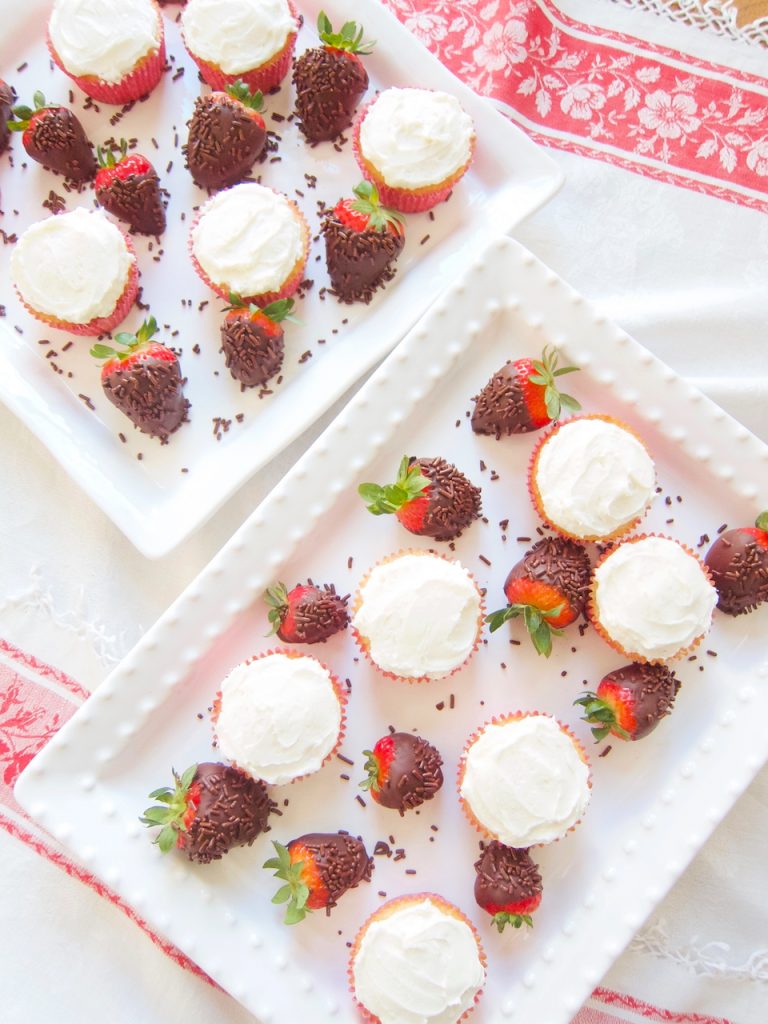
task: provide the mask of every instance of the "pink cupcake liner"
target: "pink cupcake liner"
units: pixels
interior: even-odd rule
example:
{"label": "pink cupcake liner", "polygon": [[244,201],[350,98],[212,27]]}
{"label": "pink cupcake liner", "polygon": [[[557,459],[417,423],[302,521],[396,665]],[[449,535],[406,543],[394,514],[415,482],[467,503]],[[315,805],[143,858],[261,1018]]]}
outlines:
{"label": "pink cupcake liner", "polygon": [[600,420],[615,425],[630,434],[648,451],[647,447],[642,437],[632,428],[622,421],[605,414],[581,414],[558,422],[539,438],[530,458],[528,470],[528,492],[535,509],[545,524],[562,537],[573,540],[581,544],[616,540],[629,534],[640,524],[647,514],[652,504],[653,494],[642,512],[632,520],[608,534],[602,535],[580,535],[569,532],[552,520],[546,513],[543,500],[536,482],[536,475],[539,457],[542,449],[549,439],[563,427],[578,420]]}
{"label": "pink cupcake liner", "polygon": [[[460,756],[457,773],[457,791],[462,811],[472,827],[487,839],[498,840],[499,836],[492,832],[477,818],[461,790],[465,772],[467,755],[472,746],[490,725],[497,725],[537,716],[553,719],[572,742],[580,758],[589,770],[588,785],[592,789],[592,776],[591,763],[583,745],[569,727],[549,713],[540,711],[526,712],[518,711],[495,717],[487,721],[470,735]],[[581,818],[562,834],[566,835],[573,830],[581,823]],[[552,845],[549,843],[537,843],[529,847]],[[559,838],[552,841],[558,842]]]}
{"label": "pink cupcake liner", "polygon": [[[395,681],[416,684],[438,682],[451,676],[463,669],[479,648],[485,617],[485,602],[474,575],[464,567],[476,588],[480,601],[476,638],[471,650],[465,659],[456,667],[440,677],[425,676],[401,676],[380,667],[371,656],[369,642],[351,622],[350,629],[356,643],[370,665],[382,676]],[[362,600],[362,589],[373,568],[405,555],[429,555],[450,562],[458,561],[435,551],[412,548],[406,548],[379,560],[361,579],[351,609],[351,619],[361,606]]]}
{"label": "pink cupcake liner", "polygon": [[[351,947],[347,970],[348,986],[363,1019],[368,1024],[381,1024],[380,1018],[374,1015],[357,999],[354,978],[354,964],[367,929],[375,921],[387,918],[402,908],[428,900],[444,913],[461,921],[469,927],[477,944],[479,958],[487,978],[488,962],[480,937],[472,921],[456,906],[437,894],[430,892],[423,892],[415,894],[397,897],[388,901],[371,914],[359,929]],[[477,1004],[484,990],[484,986],[477,990],[472,1006],[457,1019],[456,1024],[464,1020],[470,1015]]]}
{"label": "pink cupcake liner", "polygon": [[605,629],[600,621],[596,600],[597,584],[595,573],[601,564],[623,544],[631,544],[653,537],[671,541],[676,544],[697,561],[708,582],[714,587],[714,582],[707,566],[702,560],[690,547],[662,534],[648,533],[625,539],[602,554],[594,566],[590,595],[587,607],[587,616],[598,634],[611,648],[629,660],[635,662],[664,665],[671,661],[676,661],[692,653],[710,630],[706,629],[689,644],[667,657],[652,658],[635,651],[630,651],[620,645]]}
{"label": "pink cupcake liner", "polygon": [[[277,647],[266,651],[246,659],[245,664],[250,664],[258,660],[277,654],[283,655],[289,658],[298,659],[303,658],[313,660],[323,668],[328,674],[340,708],[340,724],[336,743],[323,760],[317,771],[330,761],[340,749],[343,742],[346,730],[346,717],[347,695],[346,689],[332,670],[323,662],[311,655],[285,648]],[[221,710],[221,690],[217,690],[212,702],[211,719],[214,741],[218,745],[215,728]],[[316,773],[311,772],[296,776],[290,780],[290,785]],[[235,761],[230,761],[232,765],[245,774],[253,777],[250,772]]]}

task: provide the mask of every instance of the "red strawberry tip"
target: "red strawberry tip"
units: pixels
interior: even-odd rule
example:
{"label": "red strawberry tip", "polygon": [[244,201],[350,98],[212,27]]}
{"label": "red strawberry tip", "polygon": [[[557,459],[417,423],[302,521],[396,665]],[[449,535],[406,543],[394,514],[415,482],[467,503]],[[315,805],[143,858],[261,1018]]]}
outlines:
{"label": "red strawberry tip", "polygon": [[10,119],[7,123],[8,128],[13,131],[24,131],[29,127],[34,115],[43,110],[53,110],[58,109],[59,104],[46,102],[44,94],[38,90],[33,94],[34,109],[28,106],[23,104],[12,107],[13,119]]}
{"label": "red strawberry tip", "polygon": [[430,479],[423,475],[415,459],[406,455],[400,463],[395,484],[382,486],[374,483],[363,483],[358,486],[358,493],[366,503],[367,510],[375,515],[379,515],[396,513],[407,504],[419,498],[426,497],[430,484]]}
{"label": "red strawberry tip", "polygon": [[162,826],[160,831],[153,841],[158,845],[162,853],[166,853],[177,846],[184,846],[184,837],[194,817],[194,812],[190,815],[192,808],[196,809],[201,794],[195,791],[194,779],[199,765],[193,764],[180,775],[173,769],[174,788],[164,787],[155,790],[149,794],[149,799],[159,802],[145,810],[139,820],[148,827]]}
{"label": "red strawberry tip", "polygon": [[559,391],[556,384],[556,378],[565,374],[579,371],[579,367],[574,366],[558,367],[558,353],[556,348],[545,346],[541,360],[532,360],[531,364],[536,372],[530,375],[527,379],[532,383],[545,388],[544,398],[548,415],[552,421],[557,421],[564,410],[569,413],[575,413],[581,409],[580,403],[573,397]]}
{"label": "red strawberry tip", "polygon": [[247,84],[241,79],[237,79],[236,81],[226,87],[226,94],[240,103],[244,106],[259,113],[263,112],[264,106],[263,94],[259,89],[254,92],[250,91]]}
{"label": "red strawberry tip", "polygon": [[497,928],[501,934],[507,925],[519,930],[524,924],[529,927],[533,927],[533,922],[531,914],[519,914],[506,911],[500,911],[492,915],[491,924]]}
{"label": "red strawberry tip", "polygon": [[304,861],[292,862],[289,848],[273,840],[276,856],[267,860],[262,867],[274,871],[274,877],[284,882],[272,898],[274,904],[287,904],[284,923],[289,925],[299,923],[313,910],[306,905],[310,895],[310,890],[303,880]]}
{"label": "red strawberry tip", "polygon": [[375,45],[375,41],[363,41],[364,30],[362,26],[358,27],[354,21],[345,22],[339,33],[334,33],[332,23],[322,9],[318,15],[317,26],[320,40],[328,47],[351,54],[364,55],[370,54]]}
{"label": "red strawberry tip", "polygon": [[581,719],[593,726],[591,730],[596,743],[601,742],[610,734],[629,741],[632,737],[630,733],[619,725],[614,708],[606,701],[597,696],[594,692],[587,691],[574,701],[574,705],[580,705],[586,713]]}
{"label": "red strawberry tip", "polygon": [[547,610],[542,610],[528,604],[513,604],[489,614],[485,620],[489,625],[491,632],[495,632],[508,620],[519,617],[523,617],[526,628],[537,653],[546,657],[550,656],[552,648],[552,636],[562,636],[563,630],[552,625],[546,620],[555,619],[563,612],[565,605],[561,604],[554,608]]}
{"label": "red strawberry tip", "polygon": [[100,343],[94,345],[90,351],[90,355],[97,360],[108,361],[113,359],[126,360],[137,351],[147,346],[158,329],[158,325],[154,316],[149,316],[134,335],[129,332],[121,332],[115,335],[113,339],[114,344],[121,346],[122,351]]}

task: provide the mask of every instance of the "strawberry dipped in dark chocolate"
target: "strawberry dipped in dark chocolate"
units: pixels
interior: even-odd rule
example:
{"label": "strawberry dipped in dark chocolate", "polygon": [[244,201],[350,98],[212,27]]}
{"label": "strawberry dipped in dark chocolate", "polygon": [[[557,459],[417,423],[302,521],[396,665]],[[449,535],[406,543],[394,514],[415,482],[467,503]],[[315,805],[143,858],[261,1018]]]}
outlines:
{"label": "strawberry dipped in dark chocolate", "polygon": [[398,810],[402,817],[406,810],[412,809],[433,798],[443,785],[442,758],[438,750],[422,737],[402,732],[394,732],[379,739],[373,749],[364,751],[367,759],[364,766],[367,776],[360,784],[380,806]]}
{"label": "strawberry dipped in dark chocolate", "polygon": [[723,532],[710,547],[704,559],[718,593],[718,608],[729,615],[736,616],[753,611],[762,603],[768,602],[768,509],[757,517],[754,526],[736,528]]}
{"label": "strawberry dipped in dark chocolate", "polygon": [[177,847],[191,860],[203,864],[219,859],[235,846],[250,845],[261,833],[269,830],[268,819],[277,806],[270,798],[264,783],[253,779],[235,767],[218,763],[206,762],[190,766],[181,776],[174,772],[174,786],[156,789],[149,796],[156,804],[146,810],[140,820],[149,827],[161,827],[154,841],[164,854]]}
{"label": "strawberry dipped in dark chocolate", "polygon": [[288,591],[284,583],[278,583],[267,589],[264,598],[269,608],[268,619],[272,626],[271,633],[275,633],[283,642],[312,644],[324,641],[348,627],[349,617],[347,609],[348,595],[343,597],[337,594],[332,583],[319,586],[308,580],[306,584],[299,584]]}
{"label": "strawberry dipped in dark chocolate", "polygon": [[339,833],[308,833],[290,841],[287,846],[273,841],[276,856],[264,862],[264,868],[273,870],[275,878],[283,883],[272,899],[273,904],[286,904],[284,923],[289,925],[298,923],[314,910],[324,909],[327,916],[345,893],[362,882],[370,880],[373,864],[361,839],[339,831]]}
{"label": "strawberry dipped in dark chocolate", "polygon": [[476,876],[474,891],[476,903],[492,916],[492,923],[501,933],[507,925],[516,928],[533,925],[531,914],[539,907],[542,896],[542,879],[537,866],[526,849],[514,849],[495,840],[486,844],[475,866]]}
{"label": "strawberry dipped in dark chocolate", "polygon": [[509,603],[506,607],[486,616],[492,633],[511,618],[522,617],[537,653],[547,656],[551,654],[553,635],[561,635],[564,627],[572,623],[585,612],[589,594],[591,563],[585,550],[573,541],[558,537],[548,537],[537,542],[511,570],[504,584],[504,591]]}
{"label": "strawberry dipped in dark chocolate", "polygon": [[221,349],[231,376],[241,384],[241,390],[253,387],[264,387],[282,368],[284,356],[284,322],[298,322],[292,314],[294,300],[289,298],[277,300],[263,307],[246,303],[239,296],[231,295],[226,317],[220,328]]}
{"label": "strawberry dipped in dark chocolate", "polygon": [[264,107],[262,92],[251,93],[244,82],[239,79],[223,91],[215,91],[196,100],[192,117],[188,124],[189,131],[185,151],[187,166],[196,184],[204,188],[217,189],[238,183],[245,178],[265,148],[267,135],[262,111]]}
{"label": "strawberry dipped in dark chocolate", "polygon": [[0,79],[0,154],[4,151],[8,145],[10,137],[10,131],[8,123],[12,115],[12,108],[14,101],[13,93],[11,88],[4,80]]}
{"label": "strawberry dipped in dark chocolate", "polygon": [[79,120],[68,108],[55,104],[47,104],[42,92],[36,91],[33,98],[34,106],[18,105],[13,108],[13,119],[7,123],[11,131],[22,132],[22,144],[28,155],[35,161],[75,182],[87,181],[96,174],[97,164],[92,147]]}
{"label": "strawberry dipped in dark chocolate", "polygon": [[606,674],[600,682],[595,692],[588,691],[574,702],[585,710],[583,720],[591,724],[595,741],[599,742],[609,735],[626,740],[639,740],[653,731],[662,719],[670,713],[681,684],[672,671],[664,664],[631,663]]}
{"label": "strawberry dipped in dark chocolate", "polygon": [[318,16],[317,29],[322,46],[308,49],[294,62],[293,81],[296,92],[296,112],[299,118],[299,126],[307,139],[313,142],[334,140],[349,125],[360,99],[368,88],[369,78],[359,56],[371,53],[374,43],[363,41],[363,29],[354,22],[346,22],[338,33],[334,33],[331,22],[322,10]]}
{"label": "strawberry dipped in dark chocolate", "polygon": [[419,458],[404,456],[399,467],[395,484],[381,486],[373,483],[364,483],[358,486],[358,492],[365,501],[368,509],[374,515],[393,514],[409,532],[442,541],[449,541],[458,537],[482,513],[481,492],[455,466],[441,458]]}
{"label": "strawberry dipped in dark chocolate", "polygon": [[128,153],[128,144],[125,139],[121,139],[117,157],[111,148],[96,147],[99,166],[94,185],[97,199],[103,208],[113,215],[128,223],[130,231],[135,233],[158,236],[166,229],[166,216],[160,186],[160,180],[153,166],[146,157],[136,152]]}

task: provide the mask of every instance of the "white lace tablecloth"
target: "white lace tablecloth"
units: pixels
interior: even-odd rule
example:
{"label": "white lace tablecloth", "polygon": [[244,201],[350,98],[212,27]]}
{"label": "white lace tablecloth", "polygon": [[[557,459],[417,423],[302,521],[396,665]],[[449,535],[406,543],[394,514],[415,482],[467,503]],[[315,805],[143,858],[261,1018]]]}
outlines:
{"label": "white lace tablecloth", "polygon": [[[624,328],[768,442],[768,54],[757,38],[702,29],[654,12],[661,3],[561,2],[435,2],[390,0],[396,13],[452,66],[514,115],[553,151],[567,178],[558,196],[518,229],[515,236]],[[0,635],[93,688],[200,570],[340,408],[342,403],[251,481],[197,534],[161,562],[146,562],[75,486],[37,440],[0,407]],[[175,965],[113,907],[0,829],[3,1024],[83,1024],[107,1017],[111,1024],[246,1024],[253,1019],[229,998]],[[675,1012],[674,1021],[726,1018],[734,1024],[765,1024],[768,1019],[768,904],[765,851],[768,847],[768,770],[764,769],[608,975],[603,984]],[[651,72],[621,87],[577,64],[597,39],[605,54],[626,57],[621,75],[642,59]],[[725,87],[740,108],[725,127],[721,111],[708,120],[707,102],[721,102]],[[632,110],[639,138],[651,140],[644,152],[627,143]],[[638,1021],[645,1015],[640,1003],[616,1011],[618,1020]],[[667,79],[668,47],[688,55]],[[656,165],[665,147],[675,173],[663,175]],[[550,49],[565,63],[544,71],[542,62]],[[647,40],[651,48],[640,50],[624,42],[629,36]],[[686,155],[682,144],[700,133]]]}

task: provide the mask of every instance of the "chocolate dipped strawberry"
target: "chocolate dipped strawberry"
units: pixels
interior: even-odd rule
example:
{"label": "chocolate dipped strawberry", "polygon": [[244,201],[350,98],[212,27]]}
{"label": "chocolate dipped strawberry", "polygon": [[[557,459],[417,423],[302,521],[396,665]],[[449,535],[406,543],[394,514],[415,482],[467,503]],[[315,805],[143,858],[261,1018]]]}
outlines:
{"label": "chocolate dipped strawberry", "polygon": [[269,796],[265,785],[232,766],[208,762],[190,766],[181,776],[173,772],[174,786],[157,789],[148,798],[158,802],[146,810],[140,820],[149,827],[161,826],[154,840],[164,854],[175,848],[182,850],[190,860],[203,864],[219,859],[235,846],[250,845],[258,835],[269,830],[268,817],[277,808]]}
{"label": "chocolate dipped strawberry", "polygon": [[507,606],[488,615],[486,619],[492,633],[511,618],[522,617],[538,654],[549,656],[552,648],[552,635],[562,635],[563,628],[575,621],[585,610],[589,593],[591,565],[585,550],[573,541],[558,537],[543,539],[536,543],[510,571],[504,585]]}
{"label": "chocolate dipped strawberry", "polygon": [[750,612],[768,600],[768,509],[757,518],[754,527],[740,527],[723,532],[711,546],[704,559],[718,593],[718,608],[727,614],[735,616]]}
{"label": "chocolate dipped strawberry", "polygon": [[4,80],[0,79],[0,154],[4,151],[9,143],[10,135],[10,131],[8,123],[12,115],[12,108],[14,101],[13,93],[11,88]]}
{"label": "chocolate dipped strawberry", "polygon": [[97,147],[97,155],[99,166],[94,185],[97,199],[103,208],[116,217],[128,223],[130,232],[158,236],[166,229],[166,216],[160,186],[160,180],[151,162],[144,156],[135,152],[129,154],[127,140],[121,139],[117,157],[112,149]]}
{"label": "chocolate dipped strawberry", "polygon": [[360,99],[368,87],[369,79],[360,57],[371,53],[374,43],[363,41],[363,29],[354,22],[346,22],[338,33],[333,32],[332,24],[322,10],[317,21],[318,34],[323,45],[306,51],[294,62],[293,81],[296,92],[296,112],[300,120],[300,127],[307,139],[314,142],[334,139],[349,125]]}
{"label": "chocolate dipped strawberry", "polygon": [[580,404],[571,396],[561,393],[557,387],[557,377],[577,371],[578,367],[569,366],[558,368],[557,350],[545,347],[540,360],[522,359],[508,362],[494,374],[479,394],[473,398],[475,405],[471,420],[472,429],[477,434],[494,435],[498,439],[504,434],[523,433],[537,430],[559,419],[563,412],[570,413],[580,410]]}
{"label": "chocolate dipped strawberry", "polygon": [[96,360],[103,360],[101,375],[102,386],[107,397],[143,433],[160,438],[163,442],[186,421],[190,404],[183,394],[184,380],[181,375],[178,358],[172,350],[152,339],[157,330],[157,324],[154,317],[149,317],[134,335],[126,332],[115,334],[113,342],[119,349],[100,343],[93,346],[90,353]]}
{"label": "chocolate dipped strawberry", "polygon": [[492,923],[501,933],[507,925],[516,928],[533,925],[531,914],[539,907],[542,896],[542,880],[538,868],[527,849],[513,849],[494,839],[486,845],[475,865],[476,875],[474,893],[477,904],[492,916]]}
{"label": "chocolate dipped strawberry", "polygon": [[449,541],[459,536],[481,513],[481,492],[453,465],[440,457],[428,459],[403,456],[395,484],[381,486],[371,483],[362,483],[357,491],[365,501],[368,509],[374,515],[393,514],[407,530],[417,535],[429,536],[436,540]]}
{"label": "chocolate dipped strawberry", "polygon": [[91,145],[80,122],[73,112],[60,105],[46,103],[43,93],[37,90],[33,96],[34,108],[24,105],[13,106],[13,119],[7,123],[10,130],[22,133],[22,144],[28,155],[35,161],[75,182],[79,182],[92,178],[98,169]]}
{"label": "chocolate dipped strawberry", "polygon": [[681,684],[670,669],[661,664],[632,663],[609,672],[600,682],[595,692],[588,691],[574,702],[585,710],[583,720],[591,724],[594,738],[598,743],[609,735],[626,740],[638,740],[652,732],[663,718],[669,714]]}
{"label": "chocolate dipped strawberry", "polygon": [[407,810],[417,807],[433,798],[443,785],[442,758],[438,750],[424,739],[410,733],[395,732],[382,737],[372,750],[363,751],[367,759],[364,766],[367,776],[359,785],[369,792],[374,801],[385,807],[398,810],[402,817]]}
{"label": "chocolate dipped strawberry", "polygon": [[252,387],[263,387],[282,367],[284,355],[284,330],[282,324],[287,321],[298,322],[292,314],[294,299],[281,299],[262,307],[246,303],[239,296],[231,295],[226,317],[220,328],[221,350],[224,354],[226,365],[234,379],[240,382],[242,390]]}
{"label": "chocolate dipped strawberry", "polygon": [[273,841],[276,856],[266,861],[263,867],[274,871],[274,877],[284,882],[272,899],[273,904],[287,904],[284,924],[300,923],[311,911],[324,909],[328,915],[343,894],[363,881],[370,880],[373,865],[362,841],[344,833],[310,833],[292,840],[285,846]]}
{"label": "chocolate dipped strawberry", "polygon": [[224,91],[216,91],[197,99],[192,117],[188,124],[189,132],[185,149],[187,165],[196,184],[204,188],[217,189],[240,182],[248,175],[253,165],[265,148],[267,135],[262,112],[264,108],[262,92],[251,93],[244,82],[239,79]]}
{"label": "chocolate dipped strawberry", "polygon": [[357,301],[369,303],[377,290],[394,277],[395,271],[394,264],[403,249],[405,240],[403,215],[381,205],[377,188],[372,183],[363,181],[353,189],[356,199],[342,199],[326,217],[322,226],[326,251],[326,263],[333,291],[337,298],[348,304]]}
{"label": "chocolate dipped strawberry", "polygon": [[322,642],[346,628],[349,623],[347,607],[348,596],[340,597],[332,584],[317,586],[308,579],[307,584],[299,584],[288,591],[284,583],[279,583],[267,589],[264,599],[269,607],[268,618],[272,626],[272,632],[285,642],[310,644]]}

